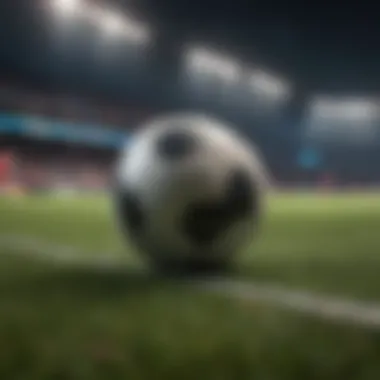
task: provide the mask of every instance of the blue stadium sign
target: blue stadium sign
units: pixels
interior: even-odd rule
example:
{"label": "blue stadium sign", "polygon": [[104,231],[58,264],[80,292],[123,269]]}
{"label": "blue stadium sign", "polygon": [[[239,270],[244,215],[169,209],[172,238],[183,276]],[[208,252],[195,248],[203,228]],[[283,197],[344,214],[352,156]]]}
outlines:
{"label": "blue stadium sign", "polygon": [[0,117],[0,134],[9,134],[22,136],[26,136],[38,139],[76,143],[80,143],[93,146],[119,148],[129,139],[129,134],[115,130],[110,127],[100,126],[77,125],[72,123],[67,123],[52,121],[44,118],[21,116],[9,114],[2,114]]}
{"label": "blue stadium sign", "polygon": [[314,170],[319,168],[322,164],[323,160],[321,152],[319,150],[312,148],[303,148],[299,153],[298,157],[297,158],[297,162],[300,167],[304,169]]}

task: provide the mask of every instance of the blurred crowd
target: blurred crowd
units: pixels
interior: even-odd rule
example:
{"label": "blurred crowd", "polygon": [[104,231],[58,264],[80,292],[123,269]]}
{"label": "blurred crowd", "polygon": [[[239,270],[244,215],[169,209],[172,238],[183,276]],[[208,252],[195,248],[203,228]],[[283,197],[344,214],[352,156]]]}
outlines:
{"label": "blurred crowd", "polygon": [[[26,191],[65,190],[87,190],[95,191],[102,190],[109,186],[115,152],[108,149],[101,149],[82,145],[43,141],[15,136],[1,136],[0,143],[0,190],[13,191],[22,189]],[[72,95],[43,90],[39,91],[33,90],[24,86],[2,82],[0,86],[0,113],[33,116],[39,116],[80,125],[100,126],[127,129],[132,129],[134,125],[151,115],[146,110],[135,107],[121,105],[116,106],[83,97],[76,97]]]}
{"label": "blurred crowd", "polygon": [[104,125],[111,126],[115,128],[122,128],[126,127],[132,129],[135,124],[150,116],[152,112],[144,108],[135,106],[131,106],[131,101],[127,104],[120,102],[116,105],[106,101],[102,101],[88,98],[45,89],[38,91],[19,84],[3,82],[0,82],[0,110],[1,112],[43,116],[64,121],[98,125]]}
{"label": "blurred crowd", "polygon": [[8,148],[0,149],[0,190],[7,192],[17,191],[36,192],[54,191],[59,192],[66,191],[103,191],[110,185],[112,177],[112,165],[115,155],[111,152],[76,146],[65,146],[58,144],[48,144],[40,142],[20,141],[15,144],[8,144]]}
{"label": "blurred crowd", "polygon": [[[1,135],[0,140],[0,188],[16,185],[25,189],[39,190],[49,188],[103,189],[109,185],[112,174],[112,166],[116,153],[115,149],[92,147],[82,144],[72,144],[43,140],[27,137]],[[319,186],[324,188],[337,187],[375,186],[380,183],[380,174],[377,163],[380,159],[380,150],[365,147],[356,150],[332,145],[323,148],[321,162],[314,167],[303,167],[297,160],[297,150],[301,147],[294,135],[288,134],[287,138],[277,130],[268,128],[250,128],[248,136],[256,142],[263,154],[273,176],[281,186]],[[86,97],[79,97],[54,91],[30,89],[25,86],[3,82],[0,85],[0,113],[31,116],[40,116],[80,125],[99,126],[131,130],[145,119],[153,116],[155,112],[129,103],[123,104],[115,100],[113,104]]]}

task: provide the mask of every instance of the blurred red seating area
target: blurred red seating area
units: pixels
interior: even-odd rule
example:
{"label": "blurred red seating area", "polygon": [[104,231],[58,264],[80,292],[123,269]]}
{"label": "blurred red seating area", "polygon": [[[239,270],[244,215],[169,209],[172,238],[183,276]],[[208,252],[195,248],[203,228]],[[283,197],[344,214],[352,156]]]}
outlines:
{"label": "blurred red seating area", "polygon": [[81,146],[33,141],[20,141],[0,147],[0,192],[4,192],[4,190],[17,188],[27,192],[71,190],[72,191],[101,191],[105,189],[111,184],[112,176],[112,165],[116,152]]}

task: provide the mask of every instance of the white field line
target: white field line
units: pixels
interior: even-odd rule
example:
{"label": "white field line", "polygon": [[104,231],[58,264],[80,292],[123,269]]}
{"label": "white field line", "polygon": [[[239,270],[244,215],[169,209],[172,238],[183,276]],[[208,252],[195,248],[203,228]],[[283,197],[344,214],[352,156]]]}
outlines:
{"label": "white field line", "polygon": [[[271,284],[261,284],[245,281],[212,278],[210,279],[199,280],[194,284],[195,288],[225,297],[250,301],[258,301],[295,312],[341,324],[348,324],[380,330],[380,304],[372,304],[354,300],[343,299],[299,290],[293,290]],[[73,265],[83,265],[91,267],[120,269],[127,264],[120,255],[110,252],[99,253],[95,256],[87,254],[80,249],[74,247],[45,242],[32,237],[16,235],[0,235],[0,254],[2,248],[9,248],[24,256],[51,261],[55,261],[60,264]]]}
{"label": "white field line", "polygon": [[357,300],[344,299],[300,290],[291,289],[281,286],[270,284],[262,284],[233,280],[219,279],[221,280],[205,281],[200,283],[201,289],[206,290],[221,296],[230,297],[247,301],[257,301],[261,302],[285,309],[318,318],[341,324],[347,324],[380,330],[380,304],[364,302]]}
{"label": "white field line", "polygon": [[50,242],[30,236],[13,234],[8,234],[6,235],[0,235],[0,255],[2,248],[11,249],[13,255],[17,254],[26,257],[43,260],[50,262],[55,262],[68,265],[83,265],[91,267],[118,267],[126,265],[126,261],[122,259],[121,255],[111,251],[97,252],[94,254],[87,253],[82,249],[72,246],[58,244]]}

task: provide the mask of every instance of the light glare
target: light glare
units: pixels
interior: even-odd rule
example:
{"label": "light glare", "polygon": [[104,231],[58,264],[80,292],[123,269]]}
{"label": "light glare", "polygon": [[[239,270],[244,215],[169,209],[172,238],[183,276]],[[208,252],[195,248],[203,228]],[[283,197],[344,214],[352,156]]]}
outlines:
{"label": "light glare", "polygon": [[104,13],[102,17],[99,19],[101,27],[106,34],[110,36],[115,36],[120,35],[123,33],[125,25],[123,18],[116,14],[112,13]]}
{"label": "light glare", "polygon": [[147,43],[149,41],[150,35],[148,28],[141,24],[131,19],[126,16],[122,16],[114,12],[98,10],[93,12],[93,19],[99,26],[105,35],[111,38],[114,38],[119,36],[124,38],[130,42],[135,43],[142,45]]}
{"label": "light glare", "polygon": [[81,4],[80,0],[54,0],[53,5],[56,11],[63,15],[70,15],[74,14],[80,10],[80,6]]}
{"label": "light glare", "polygon": [[241,71],[240,65],[236,62],[229,58],[205,48],[191,48],[186,51],[185,56],[187,66],[190,71],[196,74],[204,74],[217,76],[227,81],[236,81],[240,77]]}
{"label": "light glare", "polygon": [[126,16],[124,16],[112,10],[84,2],[80,0],[52,0],[53,10],[60,16],[65,16],[65,20],[73,20],[73,17],[79,15],[94,25],[106,36],[111,38],[122,37],[129,42],[136,44],[143,45],[149,42],[151,36],[150,31],[146,26]]}
{"label": "light glare", "polygon": [[378,102],[372,99],[352,98],[341,99],[325,97],[325,98],[321,97],[314,100],[311,104],[311,117],[318,118],[341,120],[346,120],[344,119],[362,121],[380,118],[380,110]]}
{"label": "light glare", "polygon": [[290,92],[290,88],[288,84],[281,80],[275,77],[260,70],[256,70],[251,74],[250,81],[250,87],[253,92],[258,94],[258,95],[273,99],[283,99],[289,96]]}

